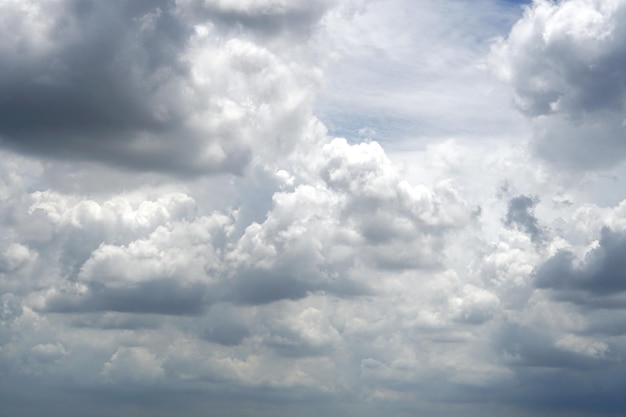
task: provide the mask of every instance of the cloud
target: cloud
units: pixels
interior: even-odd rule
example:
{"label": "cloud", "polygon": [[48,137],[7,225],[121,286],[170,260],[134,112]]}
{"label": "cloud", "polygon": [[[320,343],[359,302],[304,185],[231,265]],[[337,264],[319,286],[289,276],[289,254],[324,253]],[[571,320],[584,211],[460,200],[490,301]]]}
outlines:
{"label": "cloud", "polygon": [[503,223],[507,226],[517,228],[528,234],[533,243],[541,243],[544,237],[544,230],[540,227],[537,219],[532,212],[539,200],[524,195],[520,195],[512,198],[509,200],[507,213]]}
{"label": "cloud", "polygon": [[[477,227],[475,209],[459,194],[454,181],[409,181],[381,144],[327,136],[325,127],[311,115],[312,102],[320,77],[317,65],[325,59],[312,38],[334,5],[326,2],[187,2],[90,4],[60,0],[50,4],[1,3],[19,23],[37,29],[27,41],[33,46],[5,74],[18,100],[12,111],[20,117],[0,121],[6,163],[0,166],[2,253],[2,321],[0,329],[0,371],[31,391],[2,386],[0,397],[11,396],[10,409],[25,409],[35,394],[48,411],[72,408],[59,398],[94,399],[92,415],[108,410],[148,409],[180,392],[191,415],[203,412],[206,398],[219,398],[225,404],[219,413],[283,415],[296,404],[309,403],[313,414],[326,407],[332,415],[339,408],[369,416],[399,411],[385,399],[403,397],[432,376],[480,386],[502,377],[503,371],[466,352],[443,352],[441,345],[463,346],[500,315],[498,294],[471,284],[449,266],[448,250],[462,231]],[[2,54],[8,58],[18,55],[17,40],[4,38]],[[462,372],[455,376],[441,363],[450,361]],[[239,178],[204,173],[240,173]],[[354,8],[343,15],[346,22],[353,17]],[[157,170],[160,175],[128,172]],[[43,85],[31,80],[44,73]],[[44,103],[56,111],[42,114]],[[59,61],[48,71],[47,62]]]}
{"label": "cloud", "polygon": [[315,166],[320,176],[317,183],[297,186],[293,191],[276,192],[273,198],[273,206],[262,224],[255,223],[249,226],[228,258],[237,267],[231,290],[234,298],[245,303],[263,303],[285,298],[296,299],[304,297],[310,292],[323,291],[341,296],[367,293],[370,285],[357,271],[357,265],[393,270],[440,268],[440,252],[445,242],[446,233],[463,227],[471,222],[471,211],[449,184],[441,184],[436,193],[420,186],[414,187],[404,181],[385,155],[381,147],[375,143],[351,145],[344,139],[335,139],[323,147]]}
{"label": "cloud", "polygon": [[621,1],[612,2],[576,0],[554,2],[542,0],[526,7],[523,18],[515,24],[507,37],[495,45],[492,51],[492,60],[496,70],[512,87],[516,106],[533,122],[533,145],[537,154],[556,166],[572,169],[595,169],[612,166],[622,161],[626,153],[621,139],[624,134],[623,116],[625,91],[625,76],[622,70],[626,53],[622,40],[626,24],[625,3]]}
{"label": "cloud", "polygon": [[[626,297],[620,254],[626,249],[626,203],[623,198],[625,168],[617,166],[605,173],[566,169],[536,158],[542,143],[557,152],[578,152],[582,162],[604,167],[621,153],[592,149],[585,139],[562,148],[537,136],[539,131],[601,135],[622,111],[615,98],[597,88],[610,67],[602,58],[619,54],[621,2],[538,1],[522,9],[517,1],[481,0],[472,3],[395,0],[348,1],[209,0],[89,2],[84,0],[0,1],[0,92],[0,105],[10,113],[0,117],[0,402],[10,415],[184,415],[247,416],[326,415],[367,416],[535,416],[622,415],[623,409]],[[506,106],[506,95],[486,69],[489,58],[507,72],[519,98],[517,109]],[[545,77],[549,95],[529,87],[537,73]],[[526,142],[523,116],[535,127],[531,150]],[[510,34],[487,56],[493,35]],[[577,62],[586,59],[594,65],[595,72]],[[608,84],[621,78],[617,69]]]}
{"label": "cloud", "polygon": [[[443,140],[460,133],[482,139],[498,131],[517,132],[521,126],[519,117],[507,109],[508,92],[494,84],[487,70],[485,56],[493,36],[498,35],[517,19],[519,12],[517,7],[502,1],[480,0],[471,4],[457,1],[443,3],[430,0],[411,2],[400,0],[358,2],[347,20],[345,9],[332,9],[324,19],[324,43],[333,53],[322,89],[316,103],[316,113],[334,135],[349,137],[361,136],[381,141],[389,151],[400,145],[404,151],[418,143],[422,145],[429,139],[436,137]],[[502,106],[493,106],[498,101]]]}
{"label": "cloud", "polygon": [[571,336],[558,340],[552,340],[550,335],[528,328],[512,325],[504,328],[499,336],[500,348],[504,349],[516,366],[529,367],[545,367],[579,369],[591,369],[597,366],[602,366],[603,361],[609,364],[604,354],[607,350],[607,346],[600,342],[588,342],[582,339]]}
{"label": "cloud", "polygon": [[[0,87],[4,93],[0,98],[0,137],[4,146],[30,153],[77,160],[88,159],[137,170],[162,171],[183,175],[225,172],[242,173],[256,152],[290,152],[294,142],[306,130],[310,117],[311,88],[316,84],[315,72],[274,53],[266,46],[238,34],[236,23],[222,14],[207,14],[203,19],[192,10],[199,2],[118,2],[102,4],[85,0],[65,0],[49,3],[8,1],[2,3],[3,29],[0,51],[4,58],[1,65]],[[247,26],[260,25],[269,15],[288,16],[290,12],[279,6],[247,15]],[[234,8],[225,3],[217,8],[223,11]],[[321,6],[312,16],[319,17],[324,10]]]}
{"label": "cloud", "polygon": [[48,295],[43,311],[57,313],[97,312],[106,311],[133,313],[148,313],[182,315],[196,315],[201,313],[205,305],[205,294],[209,291],[202,284],[188,285],[182,285],[175,280],[153,279],[148,282],[122,287],[108,287],[104,285],[91,284],[80,294],[55,293]]}
{"label": "cloud", "polygon": [[[252,221],[238,211],[204,213],[192,196],[180,192],[156,193],[151,197],[141,193],[119,194],[104,200],[84,199],[77,195],[48,191],[33,191],[16,204],[19,213],[10,229],[17,241],[9,246],[4,264],[13,277],[5,283],[15,282],[27,294],[29,282],[41,282],[36,276],[47,269],[48,290],[40,290],[30,306],[38,312],[67,314],[120,313],[200,316],[215,302],[231,302],[243,305],[261,305],[287,299],[298,300],[315,293],[326,293],[345,298],[372,293],[376,285],[366,277],[369,268],[393,271],[442,269],[443,258],[440,254],[448,235],[472,222],[472,211],[449,183],[440,183],[433,192],[424,186],[413,186],[406,182],[377,143],[351,145],[344,139],[335,139],[321,148],[306,170],[307,183],[298,185],[269,176],[265,179],[279,188],[273,195],[270,208],[261,222],[243,223],[243,231],[237,223]],[[76,321],[81,325],[112,326],[86,317]],[[208,339],[222,340],[218,326],[205,334]],[[279,170],[280,178],[289,174]]]}
{"label": "cloud", "polygon": [[141,347],[119,347],[109,361],[104,364],[102,371],[103,376],[110,382],[128,381],[129,380],[135,382],[153,381],[163,376],[163,370],[157,358],[148,349]]}
{"label": "cloud", "polygon": [[[17,352],[41,345],[63,346],[68,354],[48,363],[29,361],[28,372],[38,373],[46,384],[65,377],[82,382],[95,391],[108,390],[113,385],[141,391],[157,386],[167,391],[178,387],[211,385],[210,393],[245,390],[241,395],[249,399],[268,389],[279,401],[314,396],[332,396],[361,389],[355,376],[336,378],[338,368],[352,376],[354,363],[380,363],[385,372],[368,373],[372,389],[388,389],[389,381],[413,381],[409,374],[420,369],[408,347],[416,330],[426,328],[444,339],[446,330],[459,325],[481,326],[497,316],[498,298],[494,293],[462,284],[454,272],[446,269],[444,251],[454,234],[475,222],[473,212],[448,181],[432,188],[410,184],[377,143],[350,144],[346,139],[331,138],[288,171],[270,169],[246,185],[269,199],[268,212],[248,214],[233,206],[216,212],[201,205],[203,196],[191,187],[175,192],[149,188],[90,197],[51,190],[14,191],[21,197],[11,203],[16,214],[5,227],[15,249],[6,269],[21,286],[14,288],[16,304],[24,309],[8,318],[1,334],[11,350],[3,350],[3,360],[15,364]],[[14,367],[9,373],[23,376],[26,368]],[[32,331],[42,319],[47,332]],[[364,338],[374,338],[377,344],[362,347]],[[206,381],[228,381],[224,389]],[[256,204],[260,195],[250,194],[248,204]],[[74,391],[72,382],[58,389]],[[18,333],[25,336],[18,340],[9,336]],[[393,361],[388,352],[399,355]]]}
{"label": "cloud", "polygon": [[124,329],[129,330],[154,329],[159,328],[159,319],[155,316],[150,314],[142,315],[136,311],[129,313],[110,312],[103,313],[98,311],[91,314],[80,315],[71,321],[71,326],[79,328],[90,328],[108,330]]}
{"label": "cloud", "polygon": [[311,33],[326,11],[330,8],[332,3],[327,0],[317,0],[305,2],[275,1],[228,1],[206,2],[194,0],[184,0],[179,3],[186,14],[198,18],[214,21],[217,25],[230,30],[234,28],[250,32],[264,40],[279,44],[305,40]]}
{"label": "cloud", "polygon": [[210,324],[202,331],[202,335],[206,340],[226,346],[233,346],[241,344],[245,338],[251,335],[251,334],[247,327],[237,320],[226,317],[221,317],[214,323]]}
{"label": "cloud", "polygon": [[[622,232],[616,232],[604,227],[597,245],[586,254],[584,260],[577,266],[575,262],[575,257],[571,252],[562,251],[553,256],[537,269],[535,276],[535,283],[537,287],[551,289],[558,292],[581,291],[592,297],[602,297],[614,295],[626,291],[626,277],[623,273],[625,262],[622,255],[626,245],[626,238]],[[585,298],[581,300],[573,297],[572,301],[584,302]],[[567,292],[561,298],[569,299]]]}
{"label": "cloud", "polygon": [[328,316],[318,309],[313,307],[308,307],[292,317],[280,319],[276,320],[271,326],[268,344],[285,356],[314,356],[326,354],[333,349],[338,348],[341,343],[341,336],[337,330],[330,321]]}
{"label": "cloud", "polygon": [[623,367],[617,353],[612,351],[602,341],[570,335],[559,338],[555,338],[545,331],[514,325],[507,325],[494,340],[499,341],[498,349],[504,350],[516,374],[516,388],[506,389],[499,394],[511,396],[511,400],[546,416],[557,415],[576,415],[593,411],[604,415],[621,414],[623,407],[623,402],[614,388],[623,381]]}

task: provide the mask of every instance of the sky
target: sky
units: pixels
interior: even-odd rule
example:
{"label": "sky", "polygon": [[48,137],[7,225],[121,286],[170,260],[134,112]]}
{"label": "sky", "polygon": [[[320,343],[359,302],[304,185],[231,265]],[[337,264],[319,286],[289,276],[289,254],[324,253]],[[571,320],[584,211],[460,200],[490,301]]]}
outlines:
{"label": "sky", "polygon": [[517,417],[626,416],[626,118],[626,0],[307,0],[0,0],[0,416],[276,416],[442,417],[498,415]]}

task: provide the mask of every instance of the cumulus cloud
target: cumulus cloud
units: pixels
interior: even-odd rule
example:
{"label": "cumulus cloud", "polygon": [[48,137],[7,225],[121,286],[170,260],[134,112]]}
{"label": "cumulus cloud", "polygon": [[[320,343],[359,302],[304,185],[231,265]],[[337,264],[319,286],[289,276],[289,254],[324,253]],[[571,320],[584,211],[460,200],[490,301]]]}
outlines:
{"label": "cumulus cloud", "polygon": [[[15,213],[5,227],[10,238],[2,272],[11,276],[2,286],[16,294],[6,298],[3,326],[3,360],[13,361],[19,349],[29,349],[28,370],[53,380],[67,374],[100,390],[117,385],[137,388],[155,386],[169,389],[191,381],[228,381],[235,386],[268,387],[280,398],[313,393],[345,393],[359,385],[351,376],[336,382],[336,366],[350,373],[352,359],[334,356],[342,351],[358,362],[381,364],[384,373],[367,373],[372,389],[388,389],[386,380],[406,380],[409,369],[420,370],[409,348],[411,329],[428,328],[437,333],[460,324],[480,326],[495,317],[498,296],[476,287],[462,285],[455,273],[446,270],[444,251],[451,236],[474,222],[473,210],[447,181],[432,188],[409,184],[378,143],[351,144],[337,137],[310,154],[307,163],[289,172],[281,170],[258,180],[271,182],[269,211],[254,221],[236,209],[208,212],[187,192],[151,192],[145,190],[90,198],[56,191],[15,191],[21,198],[10,202]],[[395,312],[385,303],[363,304],[363,298],[395,300],[403,311]],[[28,332],[42,319],[49,326],[46,334]],[[365,336],[377,339],[375,347],[358,348]],[[110,338],[89,342],[94,332],[108,332]],[[9,336],[17,330],[28,337],[16,340]],[[23,376],[26,368],[15,368],[10,373]],[[444,301],[450,292],[459,295],[449,302]],[[205,358],[207,346],[215,351],[209,359]],[[403,359],[393,360],[389,351],[398,353]],[[37,360],[49,351],[50,361]]]}
{"label": "cumulus cloud", "polygon": [[272,209],[263,223],[249,226],[229,258],[236,266],[237,273],[234,278],[234,292],[242,302],[253,303],[267,302],[282,298],[302,298],[310,291],[323,291],[338,294],[355,294],[367,292],[371,284],[358,270],[359,265],[392,270],[441,268],[445,232],[466,226],[471,220],[471,209],[459,198],[448,184],[442,184],[437,192],[418,186],[412,186],[402,179],[385,155],[381,147],[375,143],[350,145],[343,139],[336,139],[323,147],[317,163],[321,181],[313,185],[300,185],[292,191],[279,192],[274,195]]}
{"label": "cumulus cloud", "polygon": [[[0,309],[0,402],[10,415],[206,415],[302,416],[529,415],[621,415],[623,407],[626,301],[620,254],[626,249],[626,204],[623,200],[623,171],[581,174],[544,165],[524,146],[518,123],[520,109],[535,127],[534,145],[544,158],[540,128],[600,135],[621,110],[619,89],[600,90],[602,73],[610,85],[622,78],[606,60],[619,54],[621,2],[537,1],[521,10],[516,2],[478,0],[474,3],[395,0],[372,1],[194,0],[96,3],[88,0],[0,1],[0,108]],[[485,68],[491,35],[511,33],[490,53],[516,89],[518,109],[507,108]],[[595,166],[608,166],[605,150],[582,140],[567,147]],[[327,118],[329,98],[342,96],[336,105],[359,102],[335,118]],[[322,79],[337,91],[314,100]],[[350,112],[350,123],[326,127],[322,120],[338,123]],[[351,132],[356,125],[361,133],[337,138],[333,131]],[[524,13],[513,30],[508,24],[517,13]],[[381,115],[373,126],[362,115]]]}
{"label": "cumulus cloud", "polygon": [[141,382],[146,381],[150,382],[155,380],[163,375],[163,370],[157,358],[148,350],[142,347],[119,347],[111,357],[109,361],[104,364],[102,371],[103,376],[109,381],[114,382],[126,381]]}
{"label": "cumulus cloud", "polygon": [[[228,18],[228,11],[236,12],[237,6],[227,3],[202,6],[200,2],[116,2],[103,4],[85,0],[69,0],[44,3],[5,1],[1,5],[3,20],[0,52],[3,56],[0,83],[4,92],[0,98],[0,137],[4,145],[26,152],[73,159],[89,159],[134,169],[191,174],[219,172],[242,173],[255,152],[288,152],[307,126],[310,117],[311,87],[316,84],[316,73],[311,67],[276,54],[266,45],[237,35],[239,27],[267,25],[268,15],[288,21],[293,9],[279,4],[257,5],[257,13],[242,13],[247,17],[243,23]],[[325,8],[312,2],[311,10],[297,8],[296,12],[310,28]],[[196,13],[195,8],[214,9],[223,13]]]}
{"label": "cumulus cloud", "polygon": [[[547,288],[559,292],[566,292],[559,297],[576,302],[585,302],[586,297],[580,298],[573,294],[567,295],[568,291],[585,293],[589,296],[606,297],[619,294],[626,291],[626,278],[623,274],[624,264],[623,252],[626,247],[626,239],[621,232],[616,232],[604,227],[596,247],[592,248],[585,256],[584,260],[577,266],[575,256],[571,252],[561,251],[546,261],[536,272],[535,283],[539,288]],[[609,307],[610,303],[605,305]]]}
{"label": "cumulus cloud", "polygon": [[542,0],[526,7],[523,18],[515,24],[508,36],[493,48],[492,57],[497,72],[512,86],[517,107],[532,120],[534,132],[534,148],[539,155],[555,165],[572,168],[593,169],[611,166],[623,160],[626,152],[623,143],[624,129],[623,118],[625,89],[623,66],[625,54],[623,39],[626,22],[626,4],[621,1],[605,2],[601,1],[572,0],[555,2]]}

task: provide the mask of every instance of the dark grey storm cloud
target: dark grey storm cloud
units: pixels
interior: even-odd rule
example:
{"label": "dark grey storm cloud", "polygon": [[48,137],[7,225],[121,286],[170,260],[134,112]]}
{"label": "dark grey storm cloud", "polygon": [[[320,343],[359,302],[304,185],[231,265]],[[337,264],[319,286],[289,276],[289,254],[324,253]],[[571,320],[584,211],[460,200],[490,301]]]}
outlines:
{"label": "dark grey storm cloud", "polygon": [[544,237],[544,231],[540,226],[538,221],[534,214],[534,209],[539,201],[536,197],[532,198],[524,195],[520,195],[510,199],[504,223],[507,226],[516,228],[529,235],[530,238],[533,243],[541,243]]}
{"label": "dark grey storm cloud", "polygon": [[510,360],[515,367],[530,368],[545,368],[581,370],[592,369],[602,366],[609,366],[612,362],[611,358],[593,357],[554,346],[556,341],[550,333],[541,329],[533,329],[510,323],[502,327],[494,339],[497,346],[509,355]]}
{"label": "dark grey storm cloud", "polygon": [[[269,28],[274,20],[291,21],[290,9],[276,8],[270,13],[249,14],[235,9],[228,11],[216,6],[202,6],[196,1],[176,2],[172,0],[99,2],[88,0],[64,0],[57,2],[33,2],[22,8],[19,2],[3,2],[0,6],[0,55],[0,144],[27,153],[79,160],[95,160],[133,169],[180,173],[241,172],[252,158],[253,148],[288,150],[308,116],[308,98],[286,105],[283,98],[297,89],[306,90],[308,81],[299,82],[294,74],[284,74],[282,87],[274,88],[275,80],[252,80],[264,76],[263,70],[283,63],[259,43],[251,47],[235,38],[248,27]],[[292,12],[308,24],[298,27],[305,33],[326,10],[318,2],[309,7],[297,8]],[[273,107],[274,120],[261,120],[268,107]],[[230,47],[219,49],[232,38],[237,40]],[[193,13],[210,8],[214,13]]]}
{"label": "dark grey storm cloud", "polygon": [[[26,147],[47,145],[52,150],[56,142],[30,143],[38,138],[29,137],[28,132],[85,133],[91,131],[105,135],[110,131],[120,133],[130,129],[164,129],[181,116],[167,112],[158,115],[150,109],[150,103],[143,100],[158,86],[157,73],[170,72],[172,76],[184,76],[188,69],[178,56],[185,45],[189,29],[181,25],[172,14],[172,5],[170,1],[147,2],[95,2],[84,0],[49,5],[44,11],[50,21],[40,41],[43,45],[20,45],[5,37],[3,44],[4,52],[15,52],[15,58],[2,60],[2,95],[0,124],[5,135],[19,139],[19,145]],[[150,18],[153,25],[149,30],[141,30],[142,19]],[[32,34],[24,33],[24,39]]]}
{"label": "dark grey storm cloud", "polygon": [[[596,296],[610,296],[626,291],[626,238],[626,233],[613,231],[608,228],[603,228],[601,234],[598,247],[591,250],[578,266],[575,257],[571,252],[561,251],[549,259],[536,270],[535,277],[535,285],[539,288],[551,289],[558,292],[563,291],[581,291]],[[573,297],[572,301],[581,300]],[[610,302],[605,305],[610,308]]]}
{"label": "dark grey storm cloud", "polygon": [[[281,300],[297,300],[317,292],[331,294],[342,297],[349,297],[368,294],[372,291],[363,283],[356,282],[345,276],[334,279],[328,276],[323,265],[316,266],[312,265],[306,266],[312,260],[305,258],[294,261],[293,265],[277,266],[271,270],[257,268],[244,270],[236,274],[231,283],[225,285],[224,300],[249,305],[265,304]],[[298,266],[297,262],[301,262],[304,266]]]}
{"label": "dark grey storm cloud", "polygon": [[149,313],[171,315],[197,315],[202,313],[206,303],[207,288],[200,284],[184,285],[174,279],[154,279],[146,282],[120,287],[110,287],[97,283],[90,283],[88,293],[78,295],[74,294],[59,294],[48,298],[43,311],[58,313],[74,313],[108,311],[131,313]]}
{"label": "dark grey storm cloud", "polygon": [[[66,156],[91,156],[97,158],[97,154],[123,158],[123,153],[116,148],[131,148],[130,143],[137,140],[136,135],[172,129],[181,122],[182,115],[175,103],[157,103],[153,94],[167,78],[185,77],[189,69],[180,56],[189,35],[189,28],[184,27],[173,14],[173,3],[167,0],[128,2],[98,2],[82,0],[45,4],[40,11],[47,18],[42,28],[29,20],[36,16],[25,16],[17,7],[12,11],[10,5],[3,5],[3,14],[23,23],[12,23],[13,28],[7,28],[0,47],[5,58],[0,65],[0,84],[3,92],[0,96],[0,132],[5,144],[29,151]],[[9,30],[18,31],[18,37],[8,35]],[[152,105],[166,106],[158,109]],[[151,27],[141,28],[149,23]]]}
{"label": "dark grey storm cloud", "polygon": [[294,300],[304,298],[308,293],[317,289],[314,281],[309,283],[297,270],[285,270],[281,268],[277,268],[277,270],[271,270],[255,269],[243,271],[236,277],[233,283],[233,287],[228,297],[234,301],[246,304],[264,304],[283,299],[289,299]]}

